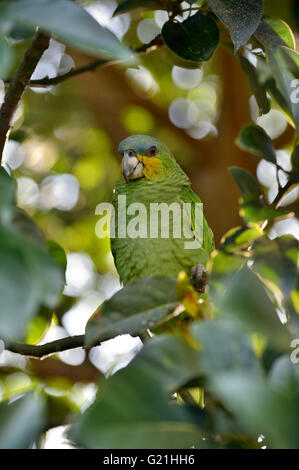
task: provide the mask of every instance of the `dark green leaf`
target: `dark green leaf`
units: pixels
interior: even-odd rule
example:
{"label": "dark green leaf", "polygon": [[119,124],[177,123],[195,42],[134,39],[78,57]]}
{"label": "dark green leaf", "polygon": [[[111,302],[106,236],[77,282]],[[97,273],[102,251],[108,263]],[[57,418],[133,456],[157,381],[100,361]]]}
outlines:
{"label": "dark green leaf", "polygon": [[12,67],[13,63],[14,56],[12,47],[11,46],[8,42],[6,38],[1,34],[0,35],[0,77],[1,79],[5,79],[8,77]]}
{"label": "dark green leaf", "polygon": [[284,355],[275,360],[269,373],[269,382],[272,387],[286,395],[298,397],[299,393],[299,369],[298,364],[292,363],[291,359],[289,355]]}
{"label": "dark green leaf", "polygon": [[0,335],[4,337],[10,337],[14,339],[22,339],[25,334],[28,322],[35,314],[39,305],[44,305],[52,307],[58,302],[64,285],[64,272],[46,250],[26,237],[12,229],[7,229],[1,228],[0,233],[0,296],[2,300],[0,310]]}
{"label": "dark green leaf", "polygon": [[186,341],[179,337],[175,337],[171,335],[161,335],[147,342],[138,354],[136,361],[138,358],[138,364],[154,378],[158,380],[163,389],[169,393],[177,391],[190,381],[202,375],[202,371],[199,365],[199,356],[198,351],[192,348]]}
{"label": "dark green leaf", "polygon": [[210,16],[197,13],[181,23],[169,21],[164,24],[162,30],[162,36],[165,43],[170,50],[177,56],[187,61],[199,63],[199,62],[208,60],[212,55],[217,47],[219,40],[219,31],[216,23]]}
{"label": "dark green leaf", "polygon": [[299,144],[296,144],[294,149],[292,153],[291,160],[293,169],[296,174],[299,174]]}
{"label": "dark green leaf", "polygon": [[100,311],[89,320],[86,329],[85,343],[89,345],[102,341],[112,336],[128,333],[134,335],[160,324],[175,308],[178,304],[175,289],[176,280],[164,277],[143,278],[140,281],[128,284],[102,305]]}
{"label": "dark green leaf", "polygon": [[295,49],[295,39],[292,31],[290,27],[282,19],[273,17],[266,16],[261,22],[255,33],[255,37],[265,46],[279,45],[286,46],[292,49]]}
{"label": "dark green leaf", "polygon": [[237,271],[243,266],[245,261],[244,258],[239,257],[223,251],[218,251],[212,259],[213,263],[212,266],[213,282],[217,276],[221,280],[223,276],[229,275],[233,272]]}
{"label": "dark green leaf", "polygon": [[263,231],[258,224],[251,224],[250,228],[246,226],[233,228],[229,231],[222,237],[220,247],[219,245],[219,250],[227,252],[239,252],[245,248],[252,244],[253,241],[257,239],[263,235]]}
{"label": "dark green leaf", "polygon": [[203,370],[208,376],[218,374],[219,372],[230,371],[236,369],[242,369],[253,372],[260,373],[260,367],[256,357],[248,340],[232,322],[222,319],[217,319],[212,321],[197,322],[192,327],[192,334],[198,343],[200,350],[200,364]]}
{"label": "dark green leaf", "polygon": [[30,27],[38,26],[47,33],[52,34],[73,47],[82,51],[88,54],[99,56],[107,59],[128,60],[132,60],[132,54],[128,48],[120,42],[112,32],[102,26],[80,5],[75,2],[67,0],[26,0],[26,2],[22,1],[7,3],[6,13],[8,17]]}
{"label": "dark green leaf", "polygon": [[1,300],[0,315],[0,336],[5,337],[12,337],[16,339],[22,338],[28,322],[35,312],[38,304],[37,290],[32,273],[25,258],[25,253],[23,248],[8,231],[0,230],[0,296]]}
{"label": "dark green leaf", "polygon": [[[264,335],[268,340],[272,344],[284,351],[289,349],[290,339],[290,335],[285,325],[280,322],[274,305],[271,301],[262,282],[259,279],[248,267],[244,267],[240,270],[224,277],[221,291],[214,289],[213,284],[213,270],[210,279],[210,283],[212,298],[222,314],[234,320],[235,324],[246,331],[253,331]],[[219,279],[219,275],[217,275],[216,280],[218,287]]]}
{"label": "dark green leaf", "polygon": [[263,195],[256,181],[248,171],[237,167],[231,167],[230,171],[240,189],[242,198],[241,203],[240,215],[248,222],[260,222],[268,220],[278,219],[284,217],[288,214],[288,210],[276,209],[267,205],[264,200]]}
{"label": "dark green leaf", "polygon": [[27,244],[25,247],[25,254],[26,260],[31,269],[34,274],[35,285],[38,290],[40,303],[49,307],[54,307],[58,302],[60,298],[64,284],[64,270],[49,253],[49,252],[36,245],[31,245]]}
{"label": "dark green leaf", "polygon": [[171,3],[176,4],[175,0],[125,0],[120,3],[112,15],[115,16],[135,9],[142,10],[152,10],[156,9],[160,10],[167,9],[172,6]]}
{"label": "dark green leaf", "polygon": [[255,97],[260,111],[260,115],[267,114],[270,110],[270,104],[269,100],[267,96],[267,91],[265,85],[259,83],[257,72],[255,67],[243,56],[239,55],[238,57],[242,67],[248,78],[250,85]]}
{"label": "dark green leaf", "polygon": [[221,400],[227,408],[235,417],[243,428],[243,432],[250,433],[253,438],[257,439],[261,433],[265,438],[265,443],[268,448],[298,448],[299,444],[299,432],[298,423],[299,419],[298,396],[288,395],[283,392],[277,390],[263,379],[261,376],[243,371],[232,371],[234,372],[219,373],[213,376],[211,382],[212,389]]}
{"label": "dark green leaf", "polygon": [[299,55],[294,51],[286,47],[280,46],[267,47],[268,64],[264,63],[264,70],[261,78],[265,83],[275,80],[277,89],[281,97],[279,103],[283,109],[287,108],[287,112],[291,117],[294,125],[298,131],[299,127],[299,104],[298,89],[299,67]]}
{"label": "dark green leaf", "polygon": [[285,300],[288,300],[292,291],[295,287],[298,268],[298,261],[299,251],[298,240],[291,236],[286,235],[272,240],[265,236],[255,241],[252,248],[252,258],[254,261],[254,270],[261,276],[279,287],[285,298]]}
{"label": "dark green leaf", "polygon": [[297,178],[299,179],[299,144],[296,144],[291,156],[291,161],[293,170]]}
{"label": "dark green leaf", "polygon": [[44,237],[40,229],[36,223],[28,215],[24,210],[19,208],[15,208],[12,220],[11,222],[13,226],[18,232],[23,234],[34,242],[40,245],[45,248],[46,246]]}
{"label": "dark green leaf", "polygon": [[47,242],[48,251],[59,265],[62,267],[63,271],[65,271],[66,270],[67,260],[65,252],[61,246],[57,243],[56,242],[51,240]]}
{"label": "dark green leaf", "polygon": [[259,126],[254,124],[251,124],[244,127],[241,131],[236,142],[239,147],[243,150],[253,154],[259,157],[267,160],[273,163],[276,163],[276,159],[275,152],[272,142],[270,138],[264,130],[264,129]]}
{"label": "dark green leaf", "polygon": [[0,206],[1,208],[5,208],[8,206],[13,206],[16,202],[16,183],[15,181],[7,172],[1,165],[0,167],[0,192],[1,196],[0,201]]}
{"label": "dark green leaf", "polygon": [[230,167],[229,171],[235,180],[238,186],[243,197],[246,197],[247,200],[254,200],[259,199],[262,194],[257,182],[254,178],[248,171],[241,168],[235,167]]}
{"label": "dark green leaf", "polygon": [[44,422],[44,403],[41,397],[34,395],[34,393],[30,392],[19,398],[11,403],[4,402],[0,404],[0,449],[19,449],[28,448],[33,444],[34,440],[38,437]]}
{"label": "dark green leaf", "polygon": [[[119,371],[106,381],[99,397],[86,411],[71,431],[71,437],[80,445],[90,448],[105,449],[110,448],[185,448],[194,445],[201,446],[203,434],[202,428],[206,423],[206,414],[198,408],[192,408],[182,405],[170,404],[165,388],[169,390],[181,385],[197,370],[197,365],[193,361],[196,357],[196,352],[190,354],[191,348],[179,341],[165,337],[148,343],[145,352],[141,352],[126,368]],[[190,359],[193,368],[192,372],[187,370],[190,366]],[[178,351],[174,350],[175,342],[179,345]],[[175,364],[176,356],[182,354],[182,356],[177,358],[179,364]],[[187,350],[188,357],[185,363],[185,354]],[[160,354],[160,358],[156,349],[156,345]]]}
{"label": "dark green leaf", "polygon": [[235,50],[237,50],[246,43],[257,28],[262,17],[263,8],[263,4],[262,0],[207,0],[208,4],[221,21],[226,25],[230,32],[231,38],[234,44]]}

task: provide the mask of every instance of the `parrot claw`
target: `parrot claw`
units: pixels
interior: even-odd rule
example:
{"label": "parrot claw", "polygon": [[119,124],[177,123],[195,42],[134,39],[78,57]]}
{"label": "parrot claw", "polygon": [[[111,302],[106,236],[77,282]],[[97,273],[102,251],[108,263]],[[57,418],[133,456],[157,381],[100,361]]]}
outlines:
{"label": "parrot claw", "polygon": [[207,283],[207,272],[205,268],[202,264],[198,264],[192,268],[191,271],[191,280],[195,287],[196,291],[200,293],[204,293],[205,291],[205,287]]}

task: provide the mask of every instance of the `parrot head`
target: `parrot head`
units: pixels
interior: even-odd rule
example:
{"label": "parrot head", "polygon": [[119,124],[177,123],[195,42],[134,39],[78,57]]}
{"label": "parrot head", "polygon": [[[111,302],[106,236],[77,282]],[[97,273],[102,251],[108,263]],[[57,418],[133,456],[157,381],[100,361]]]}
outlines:
{"label": "parrot head", "polygon": [[177,163],[171,153],[165,145],[157,139],[150,136],[142,135],[133,135],[121,141],[118,150],[122,158],[122,172],[125,180],[128,184],[132,180],[143,178],[145,178],[149,180],[163,177],[167,175],[167,172],[177,166]]}

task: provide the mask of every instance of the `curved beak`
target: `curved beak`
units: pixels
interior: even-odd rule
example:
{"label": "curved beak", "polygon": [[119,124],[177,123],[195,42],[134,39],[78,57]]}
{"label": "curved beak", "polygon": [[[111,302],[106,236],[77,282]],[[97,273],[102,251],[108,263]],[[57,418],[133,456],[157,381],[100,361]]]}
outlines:
{"label": "curved beak", "polygon": [[140,178],[145,175],[143,175],[143,165],[138,159],[136,155],[136,154],[129,150],[128,150],[124,152],[122,162],[122,172],[125,179],[127,183],[131,180]]}

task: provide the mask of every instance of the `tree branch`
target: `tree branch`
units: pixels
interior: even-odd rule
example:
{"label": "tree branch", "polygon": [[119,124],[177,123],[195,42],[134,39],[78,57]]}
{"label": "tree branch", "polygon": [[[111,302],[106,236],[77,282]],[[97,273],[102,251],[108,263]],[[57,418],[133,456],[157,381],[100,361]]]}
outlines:
{"label": "tree branch", "polygon": [[1,163],[4,146],[9,133],[11,121],[14,113],[21,98],[40,59],[43,53],[49,47],[49,37],[41,32],[37,32],[35,37],[30,47],[26,52],[23,60],[5,95],[4,101],[0,110],[0,165]]}
{"label": "tree branch", "polygon": [[73,349],[79,347],[83,347],[84,343],[84,335],[79,335],[62,338],[45,344],[39,345],[32,345],[23,343],[15,342],[5,342],[5,349],[10,351],[16,353],[33,358],[37,358],[42,359],[50,355],[67,350]]}
{"label": "tree branch", "polygon": [[[68,79],[78,75],[89,71],[93,71],[100,67],[105,66],[111,65],[118,62],[116,61],[111,61],[103,59],[99,59],[86,64],[86,65],[71,69],[69,72],[59,75],[55,77],[46,77],[39,79],[29,81],[29,86],[49,86],[56,85]],[[143,45],[136,49],[132,49],[132,53],[138,54],[143,53],[147,53],[160,47],[164,44],[161,35],[157,35],[150,43]],[[7,80],[4,84],[9,84],[11,80]]]}
{"label": "tree branch", "polygon": [[291,178],[284,187],[280,187],[278,193],[275,198],[271,204],[272,207],[277,208],[279,207],[282,200],[294,185],[295,185],[299,183],[293,180]]}

